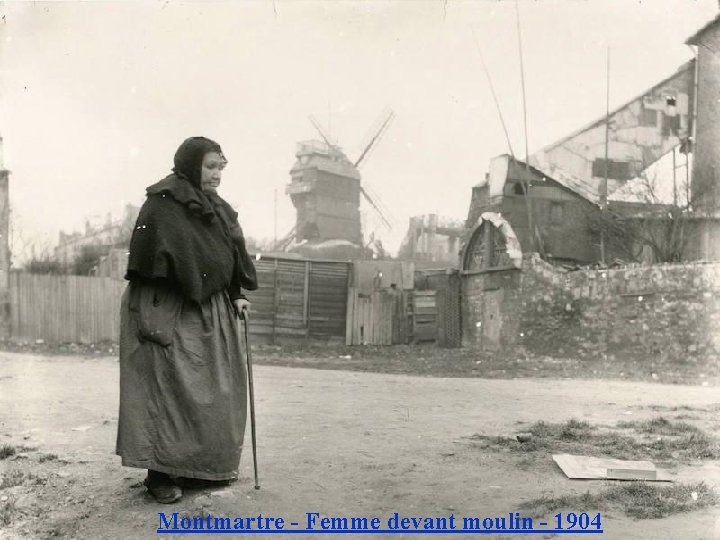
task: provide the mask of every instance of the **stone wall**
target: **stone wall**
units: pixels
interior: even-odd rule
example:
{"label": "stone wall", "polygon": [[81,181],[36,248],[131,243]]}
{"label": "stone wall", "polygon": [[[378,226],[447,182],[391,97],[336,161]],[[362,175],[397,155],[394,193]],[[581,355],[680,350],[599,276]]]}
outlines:
{"label": "stone wall", "polygon": [[488,291],[501,299],[500,347],[521,346],[532,352],[559,356],[656,357],[660,360],[677,361],[720,358],[720,263],[701,263],[627,267],[610,270],[561,271],[534,255],[525,257],[522,271],[464,275],[464,330],[467,334],[464,344],[482,346],[482,336],[478,337],[478,330],[484,327],[487,308],[484,302]]}

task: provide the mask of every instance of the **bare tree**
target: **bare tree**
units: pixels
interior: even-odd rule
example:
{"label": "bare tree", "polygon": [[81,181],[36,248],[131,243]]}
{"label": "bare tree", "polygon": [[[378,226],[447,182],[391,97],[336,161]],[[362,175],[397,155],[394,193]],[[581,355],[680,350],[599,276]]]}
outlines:
{"label": "bare tree", "polygon": [[622,195],[634,200],[611,201],[606,211],[592,211],[588,217],[589,226],[594,233],[604,234],[608,251],[616,257],[627,261],[636,262],[647,260],[648,250],[652,253],[652,262],[678,262],[687,259],[689,244],[694,241],[698,233],[698,212],[692,210],[702,194],[697,191],[688,201],[687,181],[683,180],[673,203],[668,202],[662,191],[662,182],[658,178],[657,173],[651,174],[646,171],[624,188]]}
{"label": "bare tree", "polygon": [[22,268],[34,273],[62,273],[62,266],[55,258],[50,241],[37,235],[28,234],[27,230],[18,214],[11,205],[9,211],[9,237],[8,241],[11,257],[11,267]]}

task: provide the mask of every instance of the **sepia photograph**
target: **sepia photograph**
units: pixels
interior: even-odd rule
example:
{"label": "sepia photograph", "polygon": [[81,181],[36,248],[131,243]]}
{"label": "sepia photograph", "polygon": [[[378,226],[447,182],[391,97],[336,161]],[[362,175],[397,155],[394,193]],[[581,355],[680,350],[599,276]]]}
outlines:
{"label": "sepia photograph", "polygon": [[130,539],[220,535],[242,538],[566,538],[720,540],[720,2],[716,0],[0,0],[0,539]]}

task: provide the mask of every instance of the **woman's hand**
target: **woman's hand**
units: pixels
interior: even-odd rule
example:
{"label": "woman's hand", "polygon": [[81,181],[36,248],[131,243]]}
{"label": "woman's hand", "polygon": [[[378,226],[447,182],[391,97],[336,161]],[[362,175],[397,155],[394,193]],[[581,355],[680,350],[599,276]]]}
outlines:
{"label": "woman's hand", "polygon": [[239,298],[233,301],[234,304],[237,311],[238,315],[243,316],[243,314],[249,314],[251,303],[247,299]]}

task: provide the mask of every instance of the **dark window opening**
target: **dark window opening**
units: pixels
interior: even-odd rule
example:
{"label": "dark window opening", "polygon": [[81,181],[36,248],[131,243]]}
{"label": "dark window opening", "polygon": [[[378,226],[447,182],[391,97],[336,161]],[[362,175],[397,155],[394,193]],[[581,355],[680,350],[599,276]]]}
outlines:
{"label": "dark window opening", "polygon": [[679,134],[680,126],[680,115],[670,116],[663,114],[662,135],[666,137],[672,136],[676,136]]}
{"label": "dark window opening", "polygon": [[[607,165],[607,176],[609,179],[622,180],[627,180],[633,178],[633,174],[630,162],[623,162],[608,160]],[[604,178],[605,174],[605,159],[599,158],[594,161],[592,167],[592,173],[594,177]]]}
{"label": "dark window opening", "polygon": [[558,202],[551,202],[550,209],[550,220],[551,224],[557,225],[563,223],[563,215],[564,211],[563,204]]}
{"label": "dark window opening", "polygon": [[513,189],[513,193],[516,195],[525,195],[525,189],[521,182],[516,182],[514,185]]}
{"label": "dark window opening", "polygon": [[658,115],[656,110],[652,109],[643,108],[641,118],[641,125],[653,127],[657,127],[658,119]]}

